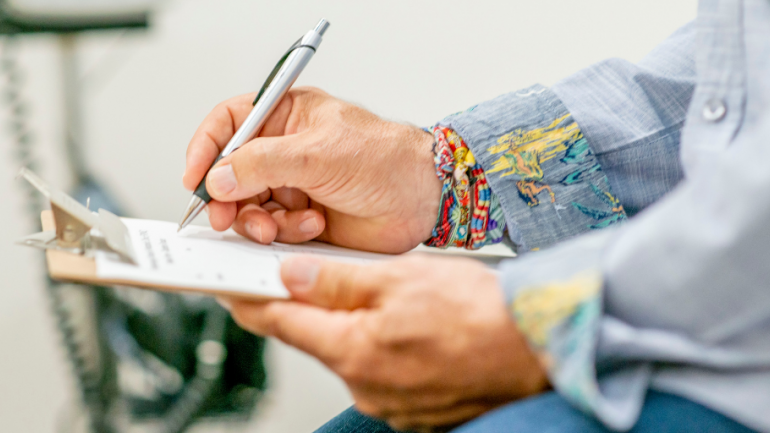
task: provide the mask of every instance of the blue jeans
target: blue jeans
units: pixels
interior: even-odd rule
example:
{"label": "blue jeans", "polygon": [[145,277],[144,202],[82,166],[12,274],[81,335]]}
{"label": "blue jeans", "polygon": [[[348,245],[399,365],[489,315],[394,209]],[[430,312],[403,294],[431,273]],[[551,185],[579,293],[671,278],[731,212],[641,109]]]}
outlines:
{"label": "blue jeans", "polygon": [[[452,430],[451,433],[610,433],[607,429],[595,420],[575,409],[557,393],[551,392],[503,406]],[[676,396],[649,390],[639,420],[630,433],[683,433],[688,432],[707,433],[711,432],[728,433],[752,433],[753,431],[720,414],[694,402]],[[395,433],[384,422],[361,414],[351,407],[317,430],[316,433]]]}

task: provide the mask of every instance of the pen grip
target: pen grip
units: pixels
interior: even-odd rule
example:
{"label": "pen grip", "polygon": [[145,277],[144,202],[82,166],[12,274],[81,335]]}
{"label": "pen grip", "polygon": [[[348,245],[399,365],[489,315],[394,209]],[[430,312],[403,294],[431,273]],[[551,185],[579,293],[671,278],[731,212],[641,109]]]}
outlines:
{"label": "pen grip", "polygon": [[213,166],[217,164],[224,156],[220,154],[215,160],[199,184],[195,189],[194,194],[208,204],[212,199],[206,188],[206,180],[209,172]]}

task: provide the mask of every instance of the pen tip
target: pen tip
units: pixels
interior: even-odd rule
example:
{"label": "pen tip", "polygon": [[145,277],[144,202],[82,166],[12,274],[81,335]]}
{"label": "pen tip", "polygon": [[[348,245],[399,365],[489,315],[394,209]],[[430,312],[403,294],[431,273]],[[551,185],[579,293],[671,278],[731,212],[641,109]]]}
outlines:
{"label": "pen tip", "polygon": [[180,221],[178,228],[177,233],[187,226],[203,209],[206,205],[205,201],[195,195],[193,195]]}

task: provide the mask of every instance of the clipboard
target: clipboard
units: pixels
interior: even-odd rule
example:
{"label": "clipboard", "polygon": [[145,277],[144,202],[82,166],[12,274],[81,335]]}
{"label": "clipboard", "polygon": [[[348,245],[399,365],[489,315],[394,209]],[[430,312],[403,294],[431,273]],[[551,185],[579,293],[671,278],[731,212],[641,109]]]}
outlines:
{"label": "clipboard", "polygon": [[126,262],[136,264],[136,258],[127,229],[119,217],[103,209],[93,212],[66,194],[51,187],[35,174],[26,168],[22,168],[19,174],[50,200],[51,210],[42,211],[41,218],[43,232],[27,236],[17,243],[23,245],[45,249],[47,269],[49,275],[53,280],[101,286],[125,286],[169,292],[181,292],[220,296],[236,297],[259,301],[274,300],[279,298],[241,291],[224,290],[220,288],[193,287],[173,284],[160,284],[121,278],[104,278],[97,273],[97,263],[94,256],[97,251],[108,252]]}
{"label": "clipboard", "polygon": [[[229,291],[218,289],[210,289],[172,285],[147,284],[140,281],[121,279],[102,278],[98,276],[95,258],[85,255],[53,249],[46,249],[45,253],[48,273],[51,278],[58,281],[101,286],[125,286],[174,293],[194,293],[207,295],[232,297],[257,301],[270,301],[282,298],[271,297],[235,291]],[[41,213],[42,226],[44,231],[53,231],[56,227],[52,210],[46,210]]]}

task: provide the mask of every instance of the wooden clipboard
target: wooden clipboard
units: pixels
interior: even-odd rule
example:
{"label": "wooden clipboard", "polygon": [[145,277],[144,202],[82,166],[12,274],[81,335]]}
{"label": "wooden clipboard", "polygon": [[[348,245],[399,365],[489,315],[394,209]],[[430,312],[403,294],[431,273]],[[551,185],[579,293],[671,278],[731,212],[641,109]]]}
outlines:
{"label": "wooden clipboard", "polygon": [[[52,279],[59,281],[78,283],[100,286],[110,286],[119,285],[168,292],[181,292],[240,298],[258,301],[264,301],[280,299],[262,295],[216,289],[206,289],[167,285],[148,284],[143,282],[129,280],[100,278],[97,274],[95,259],[82,255],[69,253],[65,251],[48,249],[45,251],[48,273]],[[44,231],[55,230],[55,224],[52,211],[46,209],[41,215],[42,227]]]}

